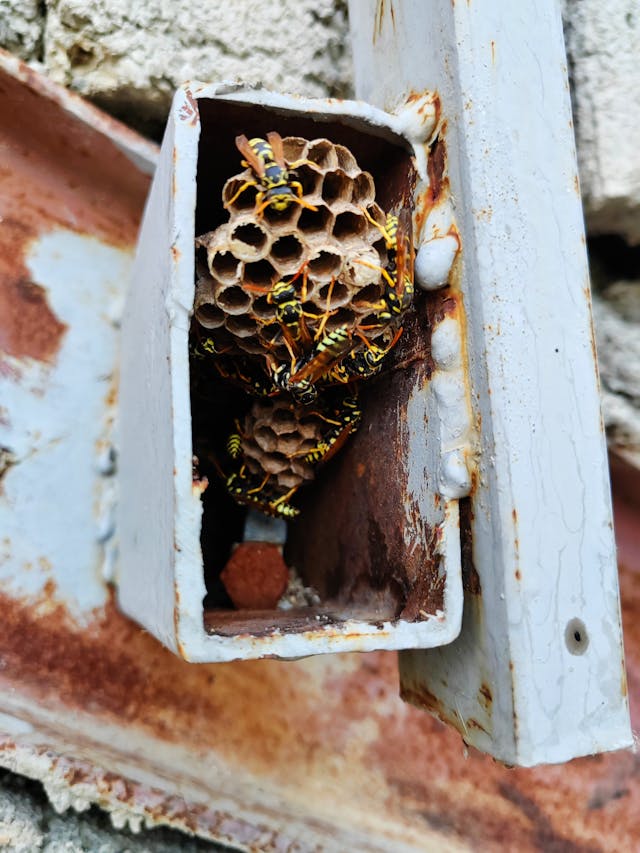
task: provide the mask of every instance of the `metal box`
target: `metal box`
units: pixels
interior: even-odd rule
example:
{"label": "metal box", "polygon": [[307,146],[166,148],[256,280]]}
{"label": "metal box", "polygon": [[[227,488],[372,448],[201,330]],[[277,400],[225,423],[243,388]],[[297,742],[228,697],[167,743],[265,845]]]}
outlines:
{"label": "metal box", "polygon": [[[348,146],[362,168],[374,174],[379,202],[385,210],[402,200],[414,207],[415,240],[439,233],[428,213],[446,214],[434,201],[427,157],[438,123],[437,99],[427,94],[412,100],[395,116],[359,103],[296,99],[255,89],[192,83],[177,91],[143,223],[123,325],[120,427],[120,494],[118,526],[121,562],[118,589],[119,605],[171,649],[189,661],[219,661],[266,656],[289,658],[325,652],[432,647],[450,642],[459,632],[462,607],[458,498],[469,489],[470,408],[464,380],[461,306],[452,293],[422,293],[400,343],[392,371],[363,392],[364,423],[347,450],[332,462],[308,492],[301,517],[290,534],[287,557],[320,593],[323,605],[288,611],[243,612],[207,608],[204,603],[212,572],[202,554],[227,553],[232,525],[210,487],[193,478],[192,422],[198,420],[189,395],[188,333],[194,306],[195,237],[227,219],[220,197],[225,179],[239,170],[235,135],[259,136],[276,129],[282,136],[323,137]],[[458,246],[451,222],[444,244],[450,266]],[[423,278],[427,288],[447,283],[448,268],[431,279]]]}

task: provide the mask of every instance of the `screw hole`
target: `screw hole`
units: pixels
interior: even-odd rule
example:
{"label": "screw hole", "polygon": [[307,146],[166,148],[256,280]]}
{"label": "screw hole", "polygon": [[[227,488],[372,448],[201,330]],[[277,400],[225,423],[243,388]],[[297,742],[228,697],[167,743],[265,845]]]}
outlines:
{"label": "screw hole", "polygon": [[586,651],[589,644],[589,639],[586,627],[581,619],[575,618],[569,621],[565,629],[565,643],[569,652],[574,655],[582,655]]}

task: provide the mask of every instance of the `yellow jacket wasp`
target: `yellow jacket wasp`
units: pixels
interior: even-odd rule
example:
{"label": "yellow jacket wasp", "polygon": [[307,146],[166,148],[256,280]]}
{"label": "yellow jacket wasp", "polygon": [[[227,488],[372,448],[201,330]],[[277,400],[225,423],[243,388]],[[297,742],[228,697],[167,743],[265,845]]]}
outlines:
{"label": "yellow jacket wasp", "polygon": [[225,207],[229,208],[245,190],[252,186],[259,187],[256,197],[256,214],[259,218],[268,206],[277,211],[285,211],[293,202],[315,211],[316,207],[303,200],[303,188],[299,181],[292,180],[291,170],[306,161],[297,161],[288,167],[285,163],[282,139],[276,132],[269,132],[267,136],[267,140],[257,137],[250,140],[244,135],[237,136],[235,142],[237,147],[246,159],[241,162],[244,166],[252,169],[256,178],[245,182],[232,197],[225,203]]}

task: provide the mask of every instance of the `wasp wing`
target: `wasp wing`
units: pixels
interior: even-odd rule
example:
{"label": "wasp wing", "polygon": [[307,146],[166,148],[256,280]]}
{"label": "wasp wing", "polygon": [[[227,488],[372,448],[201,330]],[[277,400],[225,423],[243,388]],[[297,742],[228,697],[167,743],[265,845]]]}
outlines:
{"label": "wasp wing", "polygon": [[396,288],[398,296],[401,300],[405,287],[405,282],[407,278],[413,283],[413,265],[414,255],[412,235],[412,222],[410,209],[406,207],[401,209],[398,215],[398,223],[396,237]]}
{"label": "wasp wing", "polygon": [[286,168],[284,156],[283,143],[281,136],[276,132],[269,132],[267,135],[267,140],[271,146],[276,163],[283,168]]}
{"label": "wasp wing", "polygon": [[245,135],[240,135],[235,138],[235,143],[239,151],[245,157],[247,162],[259,178],[263,177],[265,172],[265,164],[256,154],[251,147],[249,141]]}
{"label": "wasp wing", "polygon": [[290,382],[294,384],[307,379],[312,383],[318,380],[332,369],[357,343],[345,325],[329,333],[318,343],[312,352],[311,357],[290,377]]}

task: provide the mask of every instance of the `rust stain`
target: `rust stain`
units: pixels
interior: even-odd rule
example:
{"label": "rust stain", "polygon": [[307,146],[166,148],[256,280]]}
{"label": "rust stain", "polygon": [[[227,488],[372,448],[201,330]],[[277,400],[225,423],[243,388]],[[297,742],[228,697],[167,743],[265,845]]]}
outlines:
{"label": "rust stain", "polygon": [[0,224],[0,351],[16,358],[31,358],[46,362],[53,361],[67,328],[66,324],[60,321],[47,303],[46,291],[31,279],[24,264],[16,269],[20,256],[20,248],[14,244],[15,255],[10,256],[13,268],[11,272],[7,270],[8,264],[4,262],[5,257],[3,244],[8,230],[4,222]]}
{"label": "rust stain", "polygon": [[[393,653],[331,656],[329,660],[290,662],[255,661],[220,665],[186,665],[109,605],[97,613],[89,630],[79,630],[60,607],[37,617],[31,604],[0,596],[1,689],[19,689],[47,707],[87,710],[94,716],[196,751],[203,760],[223,761],[254,781],[294,800],[301,790],[313,790],[315,799],[340,816],[348,806],[352,827],[373,809],[383,810],[395,832],[422,826],[484,849],[510,849],[525,853],[549,850],[582,852],[635,849],[637,842],[637,803],[640,799],[640,763],[633,754],[625,752],[575,760],[566,766],[508,770],[471,748],[465,753],[459,735],[435,719],[398,701],[396,659]],[[621,586],[629,668],[629,690],[634,727],[640,723],[640,548],[622,546]],[[120,788],[120,777],[108,777],[101,783],[137,804],[142,792],[130,782]],[[627,524],[617,507],[618,531],[639,539],[637,517],[630,513]],[[190,817],[192,827],[207,832],[208,812],[195,809]],[[415,697],[439,714],[444,710],[436,696],[423,693]],[[175,813],[178,823],[184,804],[161,802],[157,814]],[[77,764],[69,764],[72,783],[93,771]],[[368,720],[366,737],[353,726]],[[336,774],[335,767],[348,761],[349,772]],[[241,838],[242,829],[234,828],[229,834],[230,840]],[[492,691],[480,688],[486,703]]]}
{"label": "rust stain", "polygon": [[495,65],[496,55],[496,45],[494,40],[491,40],[491,60],[493,65]]}
{"label": "rust stain", "polygon": [[377,38],[381,36],[382,32],[384,15],[385,15],[385,0],[378,0],[374,14],[374,19],[373,42],[375,45]]}
{"label": "rust stain", "polygon": [[416,226],[416,233],[421,234],[424,228],[424,225],[430,212],[433,207],[433,193],[431,187],[429,186],[422,192],[418,194],[416,201],[416,210],[415,214]]}
{"label": "rust stain", "polygon": [[470,729],[475,729],[483,732],[488,735],[488,732],[486,728],[474,718],[468,718],[465,722],[466,726]]}
{"label": "rust stain", "polygon": [[0,173],[0,347],[5,353],[18,358],[32,358],[47,362],[53,361],[67,328],[48,306],[45,289],[31,278],[24,260],[29,247],[37,238],[57,227],[95,236],[110,245],[133,245],[149,182],[148,176],[143,176],[117,147],[96,130],[81,124],[78,119],[63,111],[55,100],[46,96],[47,88],[37,76],[29,72],[30,87],[0,71],[0,146],[4,155]]}
{"label": "rust stain", "polygon": [[430,186],[432,194],[432,202],[435,206],[447,186],[446,177],[447,158],[445,139],[447,126],[446,122],[443,122],[437,137],[431,147],[427,164],[427,168]]}
{"label": "rust stain", "polygon": [[477,219],[487,222],[487,223],[491,221],[493,215],[493,211],[491,207],[474,210],[474,214]]}
{"label": "rust stain", "polygon": [[479,576],[474,564],[473,557],[472,527],[473,513],[471,499],[467,496],[459,501],[461,545],[462,580],[465,593],[480,597],[482,590]]}
{"label": "rust stain", "polygon": [[515,576],[516,580],[520,581],[521,579],[521,573],[519,569],[516,569],[515,572]]}
{"label": "rust stain", "polygon": [[479,694],[481,698],[481,702],[488,708],[492,705],[493,699],[491,691],[488,685],[484,681],[479,688]]}
{"label": "rust stain", "polygon": [[[186,122],[193,127],[199,122],[199,110],[197,102],[192,93],[188,88],[185,93],[186,103],[183,104],[178,113],[180,121]],[[175,161],[176,149],[174,149],[174,163]]]}
{"label": "rust stain", "polygon": [[574,189],[577,195],[580,196],[580,189],[579,178],[577,174],[574,176],[573,183]]}

